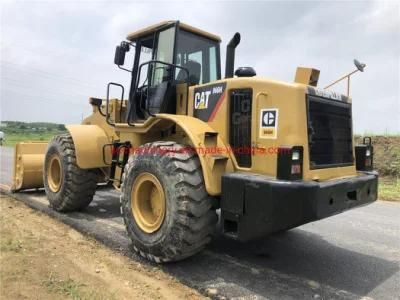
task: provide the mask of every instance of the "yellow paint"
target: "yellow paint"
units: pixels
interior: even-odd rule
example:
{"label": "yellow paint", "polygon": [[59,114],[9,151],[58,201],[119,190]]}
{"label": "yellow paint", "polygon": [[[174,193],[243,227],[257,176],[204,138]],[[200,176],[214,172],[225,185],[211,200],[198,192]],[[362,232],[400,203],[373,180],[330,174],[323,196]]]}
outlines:
{"label": "yellow paint", "polygon": [[[67,125],[66,127],[72,137],[75,147],[76,156],[77,160],[77,164],[80,168],[85,169],[104,167],[108,166],[104,163],[103,156],[103,147],[111,142],[112,139],[107,136],[105,131],[101,127],[97,125]],[[111,162],[111,151],[105,151],[106,155],[105,162]]]}
{"label": "yellow paint", "polygon": [[[127,40],[132,41],[134,41],[141,37],[149,35],[155,32],[161,28],[170,25],[174,24],[176,21],[164,21],[144,28],[131,33],[127,35]],[[179,26],[180,28],[193,33],[206,37],[219,42],[222,40],[219,36],[194,27],[184,23],[179,22]]]}
{"label": "yellow paint", "polygon": [[22,189],[27,189],[39,187],[43,187],[43,168],[45,153],[47,148],[48,142],[21,142],[16,145],[15,150],[14,161],[13,182],[10,190],[16,191]]}
{"label": "yellow paint", "polygon": [[[133,147],[156,141],[173,141],[195,147],[198,151],[207,192],[211,195],[219,195],[221,191],[221,176],[228,172],[248,172],[276,176],[277,164],[276,149],[281,146],[304,146],[303,165],[303,179],[322,181],[357,175],[354,166],[313,170],[309,169],[309,157],[307,125],[306,96],[307,84],[317,85],[319,71],[309,68],[297,68],[295,83],[288,83],[260,77],[246,77],[225,79],[202,85],[192,86],[187,89],[186,84],[178,84],[176,96],[176,114],[158,114],[145,120],[138,121],[133,128],[125,123],[127,111],[127,100],[112,99],[109,103],[110,120],[115,126],[109,125],[103,115],[106,109],[104,100],[100,109],[93,105],[93,113],[83,121],[81,125],[70,125],[66,126],[74,141],[78,166],[83,169],[100,168],[107,177],[110,168],[104,163],[103,154],[104,146],[115,141],[130,142]],[[232,152],[216,153],[198,150],[208,148],[229,149],[229,94],[232,89],[252,89],[252,127],[251,136],[252,146],[256,149],[265,149],[266,153],[255,152],[252,157],[252,165],[249,169],[239,167]],[[19,143],[16,148],[16,156],[13,189],[39,187],[43,186],[42,172],[46,143]],[[208,123],[193,117],[194,103],[194,88],[226,82],[224,98],[213,121]],[[276,109],[278,118],[277,126],[273,128],[261,128],[262,110]],[[172,24],[173,21],[166,21],[129,34],[127,39],[134,41],[140,37],[154,32],[161,27]],[[181,28],[209,38],[220,42],[220,37],[181,23]],[[107,163],[111,161],[111,151],[105,151]],[[117,166],[116,179],[120,176],[122,170]],[[117,181],[115,187],[120,188]],[[199,109],[205,109],[203,104]]]}
{"label": "yellow paint", "polygon": [[50,189],[53,193],[57,193],[59,190],[61,186],[63,179],[62,165],[60,159],[60,158],[57,154],[53,154],[49,161],[47,169],[47,173],[48,183]]}
{"label": "yellow paint", "polygon": [[139,227],[146,233],[152,233],[158,230],[161,226],[165,217],[166,211],[166,200],[164,190],[159,180],[152,173],[144,172],[139,174],[133,184],[131,195],[131,210],[135,220]]}
{"label": "yellow paint", "polygon": [[295,80],[296,83],[298,83],[317,87],[320,71],[315,69],[311,68],[298,67],[296,71]]}
{"label": "yellow paint", "polygon": [[[229,144],[229,93],[231,89],[253,88],[252,131],[252,145],[255,147],[265,149],[266,152],[272,151],[280,146],[289,145],[294,145],[303,146],[304,150],[303,165],[303,180],[331,180],[329,179],[351,176],[356,176],[356,171],[354,166],[313,170],[309,169],[309,157],[307,125],[306,98],[306,85],[297,83],[287,83],[260,77],[251,77],[246,78],[233,78],[217,82],[227,82],[225,99],[213,121],[209,125],[216,131],[217,131],[225,144]],[[239,171],[263,174],[272,176],[276,176],[277,162],[277,157],[276,153],[269,153],[265,154],[257,152],[252,156],[252,168],[242,168],[238,166],[235,157],[231,156],[235,171]],[[262,109],[270,109],[268,108],[278,109],[279,113],[276,137],[275,139],[266,139],[260,135],[261,126],[260,122]],[[193,114],[193,86],[189,91],[189,114]]]}

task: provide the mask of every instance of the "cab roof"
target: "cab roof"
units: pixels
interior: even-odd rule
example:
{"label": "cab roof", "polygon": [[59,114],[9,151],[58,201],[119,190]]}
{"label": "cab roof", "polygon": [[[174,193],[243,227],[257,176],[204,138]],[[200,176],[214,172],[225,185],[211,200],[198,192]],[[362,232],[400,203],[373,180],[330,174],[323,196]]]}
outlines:
{"label": "cab roof", "polygon": [[[129,33],[127,37],[127,40],[132,41],[134,41],[141,37],[145,36],[149,34],[153,33],[162,27],[176,23],[178,21],[174,21],[170,20],[171,21],[164,21],[144,28],[133,32]],[[213,34],[191,26],[184,23],[179,22],[179,27],[184,30],[194,33],[213,40],[219,42],[222,40],[219,36]]]}

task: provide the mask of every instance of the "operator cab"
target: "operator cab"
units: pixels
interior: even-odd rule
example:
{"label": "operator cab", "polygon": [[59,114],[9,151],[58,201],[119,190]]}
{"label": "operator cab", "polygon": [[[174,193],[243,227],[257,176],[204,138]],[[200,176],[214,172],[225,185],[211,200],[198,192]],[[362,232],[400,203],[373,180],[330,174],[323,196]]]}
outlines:
{"label": "operator cab", "polygon": [[[127,38],[128,42],[124,41],[116,49],[114,62],[122,69],[131,72],[132,76],[126,120],[129,124],[142,121],[155,114],[160,113],[177,114],[177,90],[185,91],[183,99],[187,100],[189,86],[202,84],[221,79],[220,60],[220,38],[217,36],[176,21],[166,21],[129,34]],[[131,48],[135,49],[133,66],[128,69],[123,67],[125,59],[125,55]]]}

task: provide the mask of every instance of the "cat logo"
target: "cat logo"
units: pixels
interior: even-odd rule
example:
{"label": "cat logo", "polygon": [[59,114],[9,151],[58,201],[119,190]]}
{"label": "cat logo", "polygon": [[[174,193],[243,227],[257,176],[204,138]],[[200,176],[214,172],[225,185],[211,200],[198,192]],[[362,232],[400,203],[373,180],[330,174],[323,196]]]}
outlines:
{"label": "cat logo", "polygon": [[209,89],[208,91],[198,92],[195,93],[195,109],[207,109],[208,107],[209,97],[211,93],[211,92]]}
{"label": "cat logo", "polygon": [[210,122],[214,119],[221,104],[224,99],[224,94],[226,85],[225,81],[224,83],[212,84],[200,87],[194,89],[193,108],[193,116],[205,122]]}
{"label": "cat logo", "polygon": [[277,138],[278,118],[278,109],[262,109],[260,115],[260,138],[271,139],[275,139]]}

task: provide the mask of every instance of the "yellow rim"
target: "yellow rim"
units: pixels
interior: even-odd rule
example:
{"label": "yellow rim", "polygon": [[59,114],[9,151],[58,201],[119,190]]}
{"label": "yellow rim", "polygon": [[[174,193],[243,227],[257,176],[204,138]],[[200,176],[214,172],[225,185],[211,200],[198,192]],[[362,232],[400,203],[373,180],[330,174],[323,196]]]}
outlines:
{"label": "yellow rim", "polygon": [[48,185],[51,191],[54,192],[58,192],[61,186],[62,178],[63,180],[61,162],[59,156],[55,154],[51,156],[48,166],[47,175],[47,179]]}
{"label": "yellow rim", "polygon": [[143,231],[147,233],[152,233],[158,230],[162,224],[165,216],[166,204],[164,191],[160,182],[152,173],[145,172],[138,175],[133,184],[131,195],[131,209],[136,222]]}

